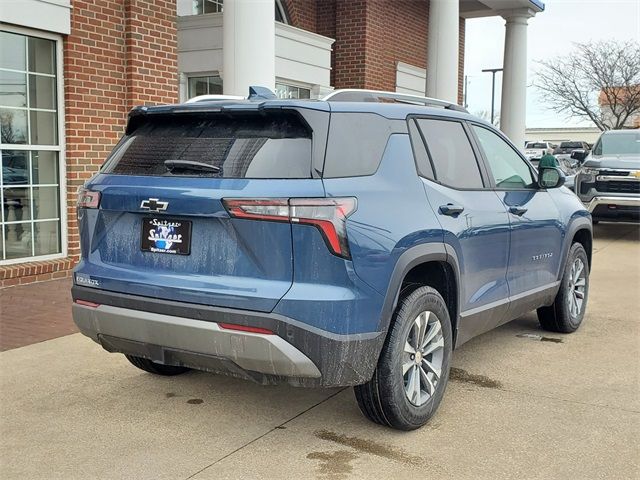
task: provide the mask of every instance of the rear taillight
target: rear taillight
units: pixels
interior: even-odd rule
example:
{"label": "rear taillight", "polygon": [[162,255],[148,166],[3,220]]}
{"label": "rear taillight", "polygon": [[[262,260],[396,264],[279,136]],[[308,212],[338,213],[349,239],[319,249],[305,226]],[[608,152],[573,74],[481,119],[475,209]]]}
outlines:
{"label": "rear taillight", "polygon": [[100,201],[100,192],[94,191],[89,190],[85,188],[81,188],[78,192],[77,203],[77,208],[98,208]]}
{"label": "rear taillight", "polygon": [[257,220],[287,222],[306,225],[313,225],[320,231],[327,246],[332,253],[338,256],[349,259],[350,253],[346,230],[346,218],[355,211],[357,207],[356,199],[352,197],[342,198],[316,198],[264,199],[223,199],[223,203],[231,217]]}

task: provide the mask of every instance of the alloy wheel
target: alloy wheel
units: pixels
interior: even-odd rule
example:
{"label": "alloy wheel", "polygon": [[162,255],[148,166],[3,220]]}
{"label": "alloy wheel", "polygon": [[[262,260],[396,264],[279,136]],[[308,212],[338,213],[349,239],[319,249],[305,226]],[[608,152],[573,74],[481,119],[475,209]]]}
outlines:
{"label": "alloy wheel", "polygon": [[581,258],[576,258],[571,267],[569,279],[569,294],[567,299],[570,312],[573,317],[578,317],[582,311],[586,292],[586,269],[584,263]]}
{"label": "alloy wheel", "polygon": [[444,357],[444,340],[441,322],[433,312],[424,311],[416,317],[407,335],[403,354],[402,371],[405,393],[409,401],[416,406],[420,406],[427,402],[435,392],[436,386],[441,377]]}

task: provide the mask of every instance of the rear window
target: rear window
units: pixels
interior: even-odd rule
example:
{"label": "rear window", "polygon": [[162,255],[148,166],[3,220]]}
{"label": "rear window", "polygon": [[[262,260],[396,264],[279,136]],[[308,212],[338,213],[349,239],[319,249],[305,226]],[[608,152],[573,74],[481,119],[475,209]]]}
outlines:
{"label": "rear window", "polygon": [[190,114],[174,114],[170,115],[151,115],[141,118],[141,124],[121,140],[103,166],[102,173],[126,175],[171,176],[193,176],[223,178],[311,178],[311,133],[304,122],[295,114],[259,115],[244,115],[235,117],[219,114],[196,115]]}
{"label": "rear window", "polygon": [[528,143],[525,148],[530,149],[543,149],[547,148],[547,145],[544,143]]}
{"label": "rear window", "polygon": [[563,142],[560,144],[560,148],[567,149],[578,149],[582,148],[582,144],[579,142]]}

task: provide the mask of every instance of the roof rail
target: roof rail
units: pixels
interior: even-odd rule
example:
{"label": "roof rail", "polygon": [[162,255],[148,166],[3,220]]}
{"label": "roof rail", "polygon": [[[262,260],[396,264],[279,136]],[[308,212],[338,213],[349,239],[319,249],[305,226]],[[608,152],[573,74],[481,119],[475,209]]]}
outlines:
{"label": "roof rail", "polygon": [[359,89],[338,89],[325,96],[320,100],[327,101],[340,101],[363,102],[382,102],[386,100],[401,103],[415,104],[440,107],[446,109],[468,113],[464,107],[454,103],[438,99],[407,94],[393,92]]}

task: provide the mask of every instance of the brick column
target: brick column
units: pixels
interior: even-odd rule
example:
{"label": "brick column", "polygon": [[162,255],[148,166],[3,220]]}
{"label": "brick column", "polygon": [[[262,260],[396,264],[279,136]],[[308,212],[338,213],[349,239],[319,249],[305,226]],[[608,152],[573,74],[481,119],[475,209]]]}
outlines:
{"label": "brick column", "polygon": [[177,47],[176,8],[175,0],[124,0],[125,28],[124,34],[126,51],[126,105],[128,109],[137,105],[146,104],[174,103],[178,101]]}

